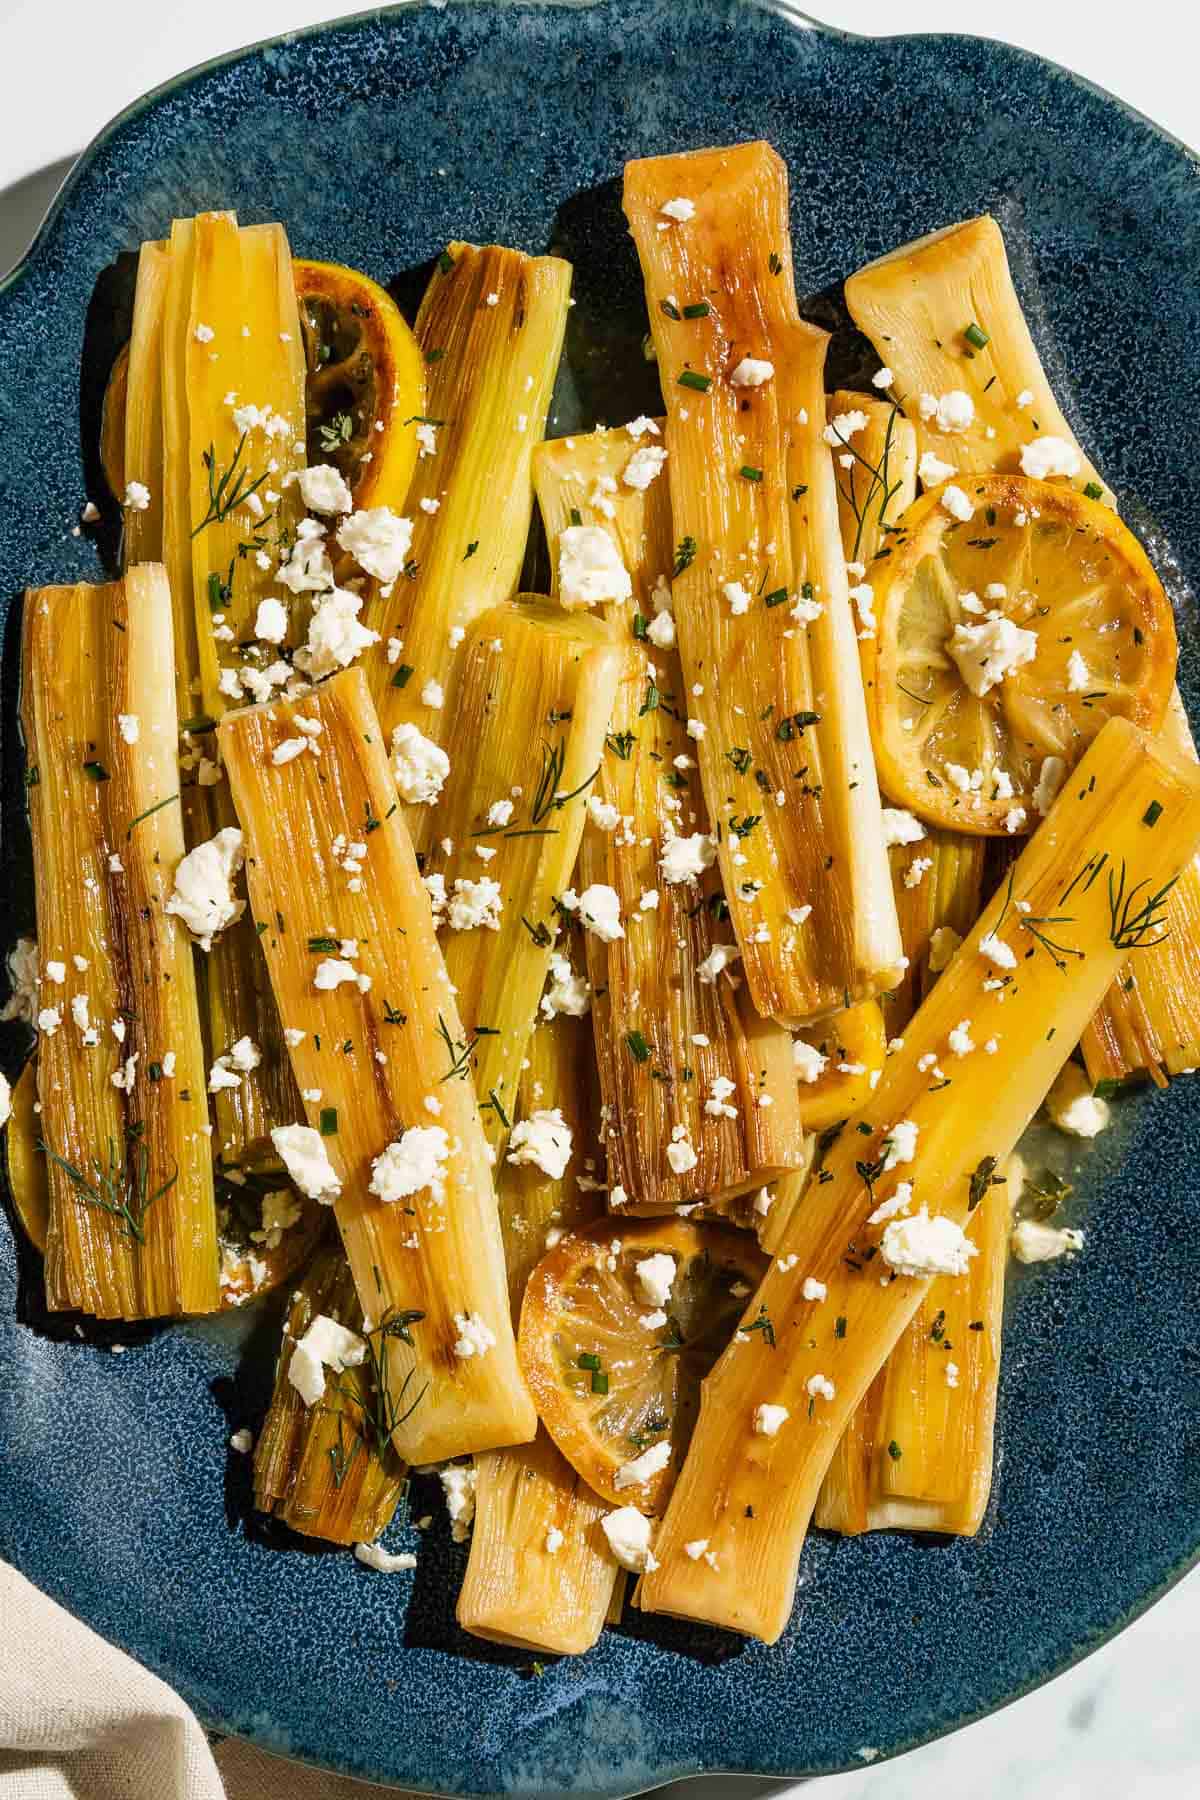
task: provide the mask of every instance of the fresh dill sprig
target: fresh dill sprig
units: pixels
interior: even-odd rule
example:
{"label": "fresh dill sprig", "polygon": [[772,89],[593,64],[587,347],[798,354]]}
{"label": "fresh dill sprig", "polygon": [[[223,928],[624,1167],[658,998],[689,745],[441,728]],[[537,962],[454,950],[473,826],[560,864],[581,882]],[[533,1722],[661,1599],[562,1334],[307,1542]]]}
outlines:
{"label": "fresh dill sprig", "polygon": [[1163,904],[1178,879],[1178,875],[1140,901],[1138,897],[1151,885],[1145,879],[1127,890],[1127,866],[1123,857],[1119,878],[1115,878],[1111,867],[1108,874],[1108,895],[1110,910],[1110,942],[1120,951],[1155,947],[1169,936]]}
{"label": "fresh dill sprig", "polygon": [[190,533],[193,539],[211,523],[221,523],[239,505],[243,504],[269,478],[267,469],[253,481],[249,477],[249,471],[241,465],[247,434],[243,430],[229,467],[219,473],[213,442],[202,454],[202,462],[207,472],[208,484],[208,507],[205,515]]}
{"label": "fresh dill sprig", "polygon": [[39,1140],[40,1146],[55,1164],[64,1171],[80,1201],[107,1213],[122,1222],[123,1229],[135,1244],[145,1245],[145,1218],[152,1205],[174,1187],[178,1179],[178,1168],[152,1194],[148,1191],[149,1150],[143,1142],[138,1145],[133,1174],[130,1175],[113,1139],[109,1137],[107,1169],[94,1158],[95,1181],[90,1180],[74,1165],[60,1155],[45,1140]]}

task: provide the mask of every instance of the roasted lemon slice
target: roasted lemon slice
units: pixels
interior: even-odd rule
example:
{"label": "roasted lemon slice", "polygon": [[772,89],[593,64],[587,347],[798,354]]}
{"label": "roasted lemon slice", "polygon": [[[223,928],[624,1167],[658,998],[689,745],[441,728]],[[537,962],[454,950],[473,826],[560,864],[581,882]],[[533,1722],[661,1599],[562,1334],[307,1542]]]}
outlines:
{"label": "roasted lemon slice", "polygon": [[796,1034],[794,1056],[799,1087],[800,1116],[806,1131],[822,1131],[863,1108],[883,1068],[886,1054],[886,1038],[882,1010],[875,1000],[846,1009]]}
{"label": "roasted lemon slice", "polygon": [[[415,337],[387,292],[361,273],[339,265],[295,259],[292,272],[306,345],[307,463],[334,463],[351,488],[356,507],[403,506],[420,446],[411,424],[425,412],[424,364]],[[106,387],[101,418],[100,453],[106,481],[113,496],[124,495],[124,454],[129,348],[126,344],[116,356]]]}
{"label": "roasted lemon slice", "polygon": [[519,1332],[520,1359],[540,1416],[565,1458],[595,1492],[618,1505],[631,1504],[647,1514],[663,1511],[696,1421],[700,1383],[730,1338],[767,1264],[751,1239],[731,1230],[671,1220],[604,1221],[563,1239],[536,1267],[526,1289]]}
{"label": "roasted lemon slice", "polygon": [[868,704],[881,784],[890,798],[933,823],[983,835],[1034,830],[1055,789],[1111,715],[1120,715],[1153,732],[1165,717],[1175,675],[1176,639],[1170,604],[1141,546],[1111,509],[1063,485],[995,474],[946,484],[919,499],[904,515],[891,548],[870,567],[879,654]]}
{"label": "roasted lemon slice", "polygon": [[387,291],[361,273],[339,265],[296,259],[293,268],[307,360],[307,457],[309,464],[334,463],[351,488],[356,507],[403,506],[418,453],[418,442],[411,422],[425,413],[425,367],[416,339]]}
{"label": "roasted lemon slice", "polygon": [[44,1152],[37,1145],[40,1134],[35,1110],[37,1095],[35,1058],[30,1057],[12,1088],[11,1111],[6,1134],[6,1166],[9,1190],[15,1212],[29,1240],[41,1253],[45,1252],[49,1211],[49,1190]]}

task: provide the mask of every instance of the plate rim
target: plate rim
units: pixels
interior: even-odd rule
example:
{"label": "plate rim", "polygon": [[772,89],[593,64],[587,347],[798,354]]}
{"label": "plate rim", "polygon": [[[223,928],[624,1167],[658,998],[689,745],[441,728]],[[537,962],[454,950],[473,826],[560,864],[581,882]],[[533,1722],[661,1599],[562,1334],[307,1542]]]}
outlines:
{"label": "plate rim", "polygon": [[[0,280],[0,314],[24,281],[37,274],[60,218],[93,164],[126,126],[207,76],[274,50],[370,25],[392,30],[411,13],[473,10],[480,5],[500,5],[516,14],[526,11],[600,13],[617,0],[390,0],[386,3],[253,40],[191,64],[141,93],[108,118],[76,156],[57,187],[25,252]],[[863,32],[827,22],[791,0],[689,0],[692,5],[713,13],[741,11],[771,14],[796,29],[845,44],[923,44],[940,52],[946,45],[975,45],[1051,75],[1114,108],[1154,141],[1175,153],[1200,179],[1200,150],[1110,89],[1053,58],[1001,38],[970,32]],[[1189,1551],[1172,1564],[1161,1581],[1145,1590],[1127,1609],[1061,1657],[1051,1667],[999,1699],[966,1711],[947,1723],[867,1759],[856,1757],[814,1776],[808,1768],[736,1768],[706,1764],[699,1757],[655,1777],[655,1785],[701,1777],[736,1777],[774,1781],[801,1781],[876,1767],[999,1713],[1086,1661],[1143,1617],[1200,1564],[1200,1534]],[[375,1785],[381,1777],[362,1774],[340,1762],[286,1751],[181,1695],[205,1729],[218,1737],[235,1737],[276,1759]],[[604,1788],[605,1800],[625,1800],[650,1791],[640,1782],[636,1787]],[[449,1789],[406,1784],[410,1793],[456,1800]],[[624,0],[625,5],[653,7],[657,0]],[[140,1663],[136,1653],[116,1643],[112,1646]]]}

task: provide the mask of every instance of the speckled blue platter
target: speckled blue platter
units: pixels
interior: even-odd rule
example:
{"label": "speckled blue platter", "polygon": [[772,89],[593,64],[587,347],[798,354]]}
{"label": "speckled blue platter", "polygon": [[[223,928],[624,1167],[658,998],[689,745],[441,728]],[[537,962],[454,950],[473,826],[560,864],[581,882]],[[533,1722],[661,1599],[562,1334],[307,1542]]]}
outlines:
{"label": "speckled blue platter", "polygon": [[[695,1770],[814,1773],[901,1750],[1005,1702],[1092,1648],[1176,1580],[1200,1548],[1200,1221],[1196,1190],[1200,1088],[1120,1102],[1118,1127],[1082,1170],[1076,1206],[1089,1234],[1084,1258],[1012,1282],[994,1506],[978,1541],[812,1537],[793,1626],[773,1649],[634,1614],[589,1656],[532,1673],[528,1660],[464,1637],[452,1620],[461,1554],[439,1524],[423,1537],[416,1576],[382,1577],[254,1523],[247,1462],[227,1451],[229,1430],[259,1419],[278,1327],[273,1310],[213,1325],[77,1334],[38,1310],[36,1266],[0,1218],[0,1555],[180,1689],[209,1725],[353,1774],[459,1795],[622,1795]],[[559,430],[653,405],[635,258],[619,213],[619,176],[626,157],[767,135],[789,161],[798,286],[811,316],[837,329],[830,371],[852,374],[859,352],[831,297],[855,265],[904,239],[988,207],[1002,218],[1022,295],[1067,411],[1156,553],[1180,611],[1185,694],[1198,716],[1193,592],[1200,569],[1200,177],[1191,155],[1108,97],[1019,52],[967,38],[860,40],[822,30],[783,5],[658,0],[522,5],[453,3],[395,9],[259,48],[184,77],[117,120],[79,163],[29,258],[0,292],[0,607],[26,585],[99,574],[105,538],[70,535],[94,473],[95,383],[129,305],[128,254],[181,213],[232,205],[245,220],[284,220],[297,253],[357,264],[410,299],[424,264],[450,236],[560,250],[577,264],[577,296],[556,412]],[[25,847],[11,804],[19,766],[11,728],[4,737],[6,942],[33,922]],[[12,1025],[1,1047],[11,1073],[26,1046]]]}

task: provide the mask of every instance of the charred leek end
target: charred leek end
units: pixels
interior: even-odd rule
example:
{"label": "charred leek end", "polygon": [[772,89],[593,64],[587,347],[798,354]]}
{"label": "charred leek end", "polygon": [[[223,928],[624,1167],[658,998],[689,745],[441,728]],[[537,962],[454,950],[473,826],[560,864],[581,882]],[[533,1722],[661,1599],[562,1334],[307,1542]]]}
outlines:
{"label": "charred leek end", "polygon": [[[894,375],[894,391],[916,428],[919,453],[932,455],[959,474],[1020,471],[1022,450],[1038,437],[1054,437],[1079,450],[1079,466],[1071,481],[1081,489],[1093,482],[1113,499],[1080,447],[1050,387],[1014,287],[1000,228],[992,217],[984,215],[921,238],[863,267],[845,283],[845,298],[852,317]],[[938,405],[950,394],[964,394],[972,404],[965,423],[961,411]],[[949,477],[935,474],[921,477],[927,487]]]}
{"label": "charred leek end", "polygon": [[30,1057],[12,1088],[11,1113],[5,1135],[6,1168],[9,1192],[15,1212],[29,1240],[38,1251],[45,1252],[49,1220],[49,1186],[45,1154],[40,1145],[41,1132],[38,1114],[36,1060]]}
{"label": "charred leek end", "polygon": [[110,381],[104,404],[103,431],[106,476],[117,504],[125,504],[128,476],[138,479],[147,491],[144,506],[124,506],[123,564],[163,560],[164,493],[163,488],[163,329],[170,254],[166,242],[147,241],[139,252],[131,340],[123,359],[124,377]]}
{"label": "charred leek end", "polygon": [[[543,445],[534,464],[539,500],[556,563],[561,534],[575,523],[609,532],[633,590],[628,602],[610,601],[608,609],[627,636],[593,815],[584,834],[577,885],[611,887],[618,895],[624,935],[611,941],[585,933],[598,1060],[608,1123],[606,1144],[613,1200],[634,1213],[655,1213],[708,1196],[719,1207],[801,1163],[802,1139],[787,1033],[755,1012],[745,991],[718,966],[734,952],[692,740],[686,733],[685,683],[669,622],[670,524],[669,487],[660,469],[643,489],[628,483],[635,456],[659,449],[645,421],[636,440],[624,429]],[[668,1152],[681,1131],[697,1157],[693,1165],[674,1168]]]}
{"label": "charred leek end", "polygon": [[[1182,872],[1165,908],[1169,935],[1153,959],[1134,959],[1121,971],[1083,1035],[1081,1045],[1092,1084],[1146,1075],[1158,1085],[1166,1085],[1168,1078],[1192,1072],[1200,1065],[1200,865],[1192,863]],[[1196,751],[1178,690],[1174,691],[1161,741],[1178,755],[1195,762]]]}
{"label": "charred leek end", "polygon": [[[823,438],[825,334],[799,321],[792,282],[785,170],[770,146],[762,143],[630,163],[623,202],[640,255],[660,374],[668,404],[668,469],[675,536],[674,601],[690,718],[710,820],[720,839],[721,873],[750,997],[759,1012],[799,1025],[885,990],[895,981],[900,954],[838,517],[833,463]],[[694,216],[677,223],[663,218],[662,206],[675,197],[692,201]],[[707,296],[704,314],[692,318],[677,302],[694,293]]]}
{"label": "charred leek end", "polygon": [[600,1107],[590,1020],[558,1012],[538,1025],[530,1038],[517,1096],[514,1120],[528,1120],[536,1111],[557,1110],[571,1135],[571,1160],[561,1177],[548,1173],[536,1162],[504,1160],[497,1171],[496,1185],[511,1303],[515,1322],[530,1274],[546,1250],[548,1234],[568,1232],[592,1221],[602,1210],[603,1164],[599,1135]]}
{"label": "charred leek end", "polygon": [[172,663],[170,599],[162,567],[139,564],[114,586],[48,588],[27,593],[24,610],[22,704],[41,958],[38,1077],[40,1132],[49,1156],[50,1214],[46,1251],[48,1305],[126,1319],[209,1312],[219,1305],[215,1207],[193,954],[183,927],[163,909],[184,850],[176,762],[177,723],[172,689],[162,676]]}
{"label": "charred leek end", "polygon": [[1012,1194],[1008,1191],[1011,1158],[968,1220],[965,1234],[976,1249],[965,1276],[936,1278],[840,1439],[822,1488],[813,1520],[819,1527],[854,1534],[876,1529],[905,1529],[974,1536],[982,1523],[991,1490],[994,1430]]}
{"label": "charred leek end", "polygon": [[580,1655],[594,1645],[607,1619],[618,1571],[599,1521],[612,1509],[589,1490],[561,1454],[542,1427],[533,1443],[478,1456],[475,1517],[469,1561],[456,1610],[457,1621],[467,1632],[493,1641],[552,1654]]}
{"label": "charred leek end", "polygon": [[339,1245],[319,1254],[292,1297],[284,1327],[271,1403],[254,1451],[255,1505],[305,1535],[337,1543],[374,1542],[390,1523],[405,1485],[405,1468],[388,1442],[381,1442],[373,1428],[380,1407],[375,1380],[378,1355],[390,1353],[390,1340],[377,1335],[368,1342],[374,1355],[336,1375],[327,1370],[323,1397],[309,1407],[287,1377],[293,1350],[314,1319],[323,1314],[361,1335],[365,1325],[351,1274]]}
{"label": "charred leek end", "polygon": [[[489,1141],[499,1149],[507,1143],[523,1060],[553,956],[557,898],[568,889],[601,760],[618,677],[619,651],[604,623],[533,600],[492,607],[476,621],[463,645],[449,777],[436,808],[438,840],[428,848],[423,868],[463,1029],[474,1042],[472,1069]],[[396,748],[402,788],[406,748]]]}
{"label": "charred leek end", "polygon": [[531,1438],[537,1421],[517,1363],[488,1148],[471,1084],[473,1042],[463,1030],[410,842],[395,803],[395,786],[364,676],[357,668],[335,676],[304,699],[227,715],[220,728],[221,746],[245,840],[251,910],[267,928],[261,938],[310,1128],[321,1133],[333,1174],[320,1172],[310,1139],[304,1159],[308,1182],[332,1199],[361,1304],[373,1326],[404,1327],[390,1343],[386,1390],[394,1448],[408,1461],[422,1463]]}
{"label": "charred leek end", "polygon": [[[552,257],[529,257],[509,249],[453,243],[441,255],[417,316],[416,336],[427,365],[426,415],[407,422],[420,447],[408,505],[413,525],[410,565],[389,595],[382,591],[368,603],[364,621],[382,637],[371,679],[382,725],[389,737],[397,725],[415,724],[425,736],[439,741],[450,711],[440,712],[433,694],[449,692],[458,659],[450,639],[456,627],[467,631],[485,610],[515,594],[532,513],[531,457],[545,425],[563,341],[571,277],[571,265]],[[408,822],[418,851],[424,848],[434,826],[428,807],[413,807]],[[393,637],[403,641],[403,665],[413,672],[398,686],[398,669],[386,661],[383,645]]]}
{"label": "charred leek end", "polygon": [[864,1002],[798,1034],[793,1054],[799,1089],[801,1118],[806,1129],[818,1133],[861,1109],[879,1079],[887,1052],[883,1016],[878,1002]]}
{"label": "charred leek end", "polygon": [[957,941],[966,935],[981,911],[987,840],[929,826],[916,843],[895,845],[890,851],[893,885],[903,945],[908,964],[898,985],[882,1002],[888,1038],[901,1036],[908,1021],[947,961]]}
{"label": "charred leek end", "polygon": [[[1200,770],[1166,758],[1125,721],[1111,720],[1103,729],[1012,871],[915,1017],[869,1103],[826,1153],[823,1181],[811,1187],[743,1318],[742,1329],[705,1383],[698,1427],[654,1550],[661,1566],[641,1580],[641,1605],[777,1640],[788,1619],[803,1540],[829,1461],[848,1422],[928,1291],[929,1275],[965,1271],[970,1256],[959,1234],[1041,1101],[1118,967],[1131,954],[1154,956],[1164,891],[1195,851],[1200,832]],[[763,1432],[759,1406],[787,1409],[779,1431]],[[692,1562],[684,1545],[707,1537],[714,1563]],[[948,1079],[933,1080],[929,1056],[948,1064]],[[880,1285],[881,1267],[897,1277]]]}
{"label": "charred leek end", "polygon": [[[177,670],[182,720],[198,705],[192,683],[199,680],[200,711],[217,718],[235,698],[244,672],[260,675],[278,656],[278,644],[255,642],[259,602],[278,595],[277,562],[303,511],[295,474],[305,466],[305,362],[290,254],[281,225],[239,228],[233,214],[213,213],[174,222],[170,241],[161,340],[162,471],[164,553],[177,615]],[[300,597],[290,599],[287,642],[303,641],[306,619],[299,616]],[[136,334],[130,377],[131,412],[136,380]],[[141,478],[127,458],[127,475]]]}

